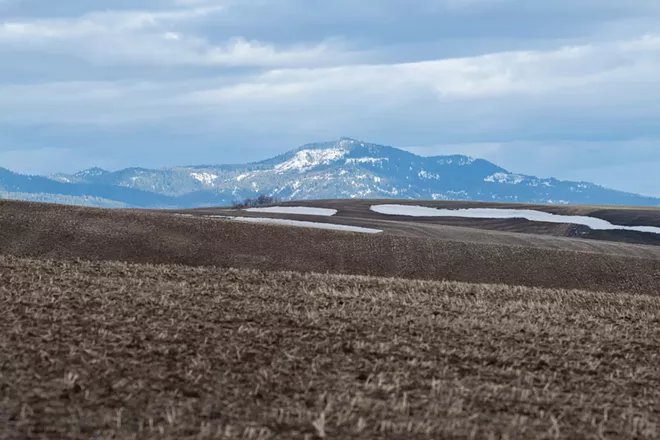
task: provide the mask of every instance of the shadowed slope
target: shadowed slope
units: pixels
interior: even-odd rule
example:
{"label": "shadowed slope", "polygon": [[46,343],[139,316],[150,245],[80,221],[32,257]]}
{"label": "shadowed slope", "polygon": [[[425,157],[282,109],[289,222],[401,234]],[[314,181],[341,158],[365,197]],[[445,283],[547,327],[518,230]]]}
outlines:
{"label": "shadowed slope", "polygon": [[660,285],[660,260],[590,252],[444,240],[385,234],[374,235],[257,224],[248,224],[212,219],[177,216],[167,213],[118,210],[107,210],[18,202],[0,202],[0,249],[4,254],[60,259],[119,260],[140,263],[171,263],[191,265],[209,265],[269,270],[292,270],[304,272],[327,272],[378,276],[493,283],[560,288],[577,288],[601,291],[654,293]]}

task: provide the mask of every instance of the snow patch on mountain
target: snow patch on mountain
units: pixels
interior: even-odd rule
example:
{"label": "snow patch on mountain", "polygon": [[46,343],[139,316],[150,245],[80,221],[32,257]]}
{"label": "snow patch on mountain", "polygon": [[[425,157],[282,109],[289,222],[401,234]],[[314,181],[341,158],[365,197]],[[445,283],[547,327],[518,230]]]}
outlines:
{"label": "snow patch on mountain", "polygon": [[487,182],[497,183],[504,184],[519,184],[525,181],[525,176],[520,175],[516,174],[505,173],[499,172],[501,173],[496,173],[485,178],[484,181]]}
{"label": "snow patch on mountain", "polygon": [[425,179],[439,179],[440,177],[440,175],[436,173],[431,173],[424,170],[421,170],[418,174],[419,177]]}
{"label": "snow patch on mountain", "polygon": [[218,176],[214,174],[203,172],[201,173],[191,173],[191,176],[202,183],[208,185],[213,185],[213,184],[218,178]]}
{"label": "snow patch on mountain", "polygon": [[385,161],[389,161],[389,158],[362,157],[360,158],[347,158],[346,160],[346,164],[370,163],[373,164],[381,164]]}
{"label": "snow patch on mountain", "polygon": [[437,163],[441,165],[457,165],[461,166],[470,165],[474,163],[476,159],[468,156],[464,156],[456,157],[451,156],[449,157],[444,157],[437,159]]}
{"label": "snow patch on mountain", "polygon": [[527,184],[530,186],[535,187],[544,186],[549,188],[553,187],[553,185],[550,181],[546,180],[542,180],[534,178],[527,178],[528,180]]}
{"label": "snow patch on mountain", "polygon": [[431,196],[433,200],[467,200],[470,198],[468,193],[465,191],[446,191],[442,193],[433,193]]}
{"label": "snow patch on mountain", "polygon": [[570,189],[571,192],[576,192],[580,193],[584,190],[589,188],[589,186],[585,184],[581,183],[574,186],[571,186]]}
{"label": "snow patch on mountain", "polygon": [[275,166],[274,170],[280,173],[293,171],[297,171],[301,173],[322,165],[326,165],[344,158],[348,152],[348,150],[344,148],[328,148],[315,150],[311,149],[307,149],[296,152],[292,158]]}

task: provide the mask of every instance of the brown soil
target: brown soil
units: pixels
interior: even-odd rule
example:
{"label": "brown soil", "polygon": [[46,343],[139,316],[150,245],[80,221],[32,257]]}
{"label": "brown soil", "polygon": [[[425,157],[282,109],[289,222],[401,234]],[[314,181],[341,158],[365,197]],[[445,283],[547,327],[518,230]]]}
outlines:
{"label": "brown soil", "polygon": [[9,440],[34,438],[61,439],[396,439],[657,439],[660,434],[660,301],[658,297],[451,283],[169,266],[130,265],[122,263],[50,262],[0,257],[0,438]]}

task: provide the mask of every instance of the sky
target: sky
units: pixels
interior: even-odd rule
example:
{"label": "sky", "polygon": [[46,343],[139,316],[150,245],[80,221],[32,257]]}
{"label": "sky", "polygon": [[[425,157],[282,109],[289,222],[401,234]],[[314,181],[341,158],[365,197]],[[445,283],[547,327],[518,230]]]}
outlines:
{"label": "sky", "polygon": [[59,0],[0,0],[0,166],[24,173],[72,172],[93,166],[115,169],[131,166],[158,167],[199,164],[240,163],[264,159],[307,143],[348,137],[403,148],[421,155],[464,154],[485,158],[515,172],[563,179],[586,180],[622,190],[660,196],[660,1],[652,0]]}

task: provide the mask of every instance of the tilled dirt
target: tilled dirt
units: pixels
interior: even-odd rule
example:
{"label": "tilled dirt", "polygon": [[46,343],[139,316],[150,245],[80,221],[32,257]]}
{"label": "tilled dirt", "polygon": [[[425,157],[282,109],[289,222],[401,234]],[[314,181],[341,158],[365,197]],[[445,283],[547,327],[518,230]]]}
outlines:
{"label": "tilled dirt", "polygon": [[656,439],[660,434],[660,297],[470,284],[221,269],[97,262],[56,262],[0,257],[0,439],[195,439],[199,438],[254,439],[435,439],[439,438],[484,439]]}

